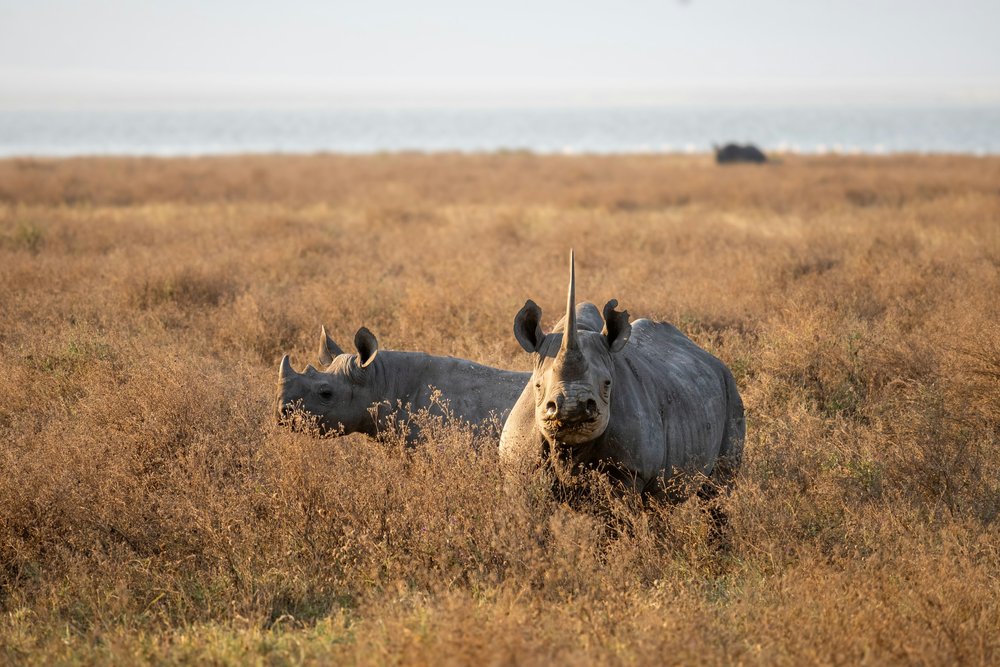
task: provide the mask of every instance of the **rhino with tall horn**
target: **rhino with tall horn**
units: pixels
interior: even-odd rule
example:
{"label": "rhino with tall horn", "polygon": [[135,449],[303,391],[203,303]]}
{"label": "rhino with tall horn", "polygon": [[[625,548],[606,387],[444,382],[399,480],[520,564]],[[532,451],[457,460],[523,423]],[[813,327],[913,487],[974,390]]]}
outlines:
{"label": "rhino with tall horn", "polygon": [[627,312],[616,310],[618,302],[611,299],[603,309],[603,321],[592,303],[576,306],[574,258],[571,250],[569,291],[566,315],[551,334],[542,333],[540,308],[529,299],[514,319],[514,335],[523,348],[533,356],[534,371],[505,424],[501,434],[500,455],[507,466],[546,458],[567,463],[570,473],[588,467],[598,467],[626,486],[645,493],[673,496],[681,480],[704,475],[714,482],[705,489],[729,485],[741,459],[745,432],[744,408],[731,372],[719,359],[702,349],[672,325],[643,319],[630,323]]}
{"label": "rhino with tall horn", "polygon": [[481,427],[492,422],[501,425],[530,376],[529,373],[501,370],[463,359],[430,355],[420,352],[380,350],[376,337],[364,326],[355,335],[356,354],[345,354],[322,327],[318,357],[325,370],[318,370],[310,365],[301,373],[294,370],[287,354],[281,360],[279,369],[277,409],[279,421],[287,420],[298,411],[314,418],[321,432],[363,433],[373,437],[402,426],[408,444],[415,444],[420,436],[418,428],[409,420],[412,415],[421,410]]}

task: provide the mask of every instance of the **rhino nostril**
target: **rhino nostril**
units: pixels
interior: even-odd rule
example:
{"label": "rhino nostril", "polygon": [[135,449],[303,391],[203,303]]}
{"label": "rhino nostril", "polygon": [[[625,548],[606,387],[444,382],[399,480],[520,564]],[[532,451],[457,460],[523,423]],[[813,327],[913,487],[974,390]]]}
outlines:
{"label": "rhino nostril", "polygon": [[586,410],[588,415],[594,415],[597,411],[597,405],[595,399],[588,399],[586,405]]}
{"label": "rhino nostril", "polygon": [[552,418],[556,416],[558,412],[558,407],[554,401],[549,401],[546,405],[546,417]]}

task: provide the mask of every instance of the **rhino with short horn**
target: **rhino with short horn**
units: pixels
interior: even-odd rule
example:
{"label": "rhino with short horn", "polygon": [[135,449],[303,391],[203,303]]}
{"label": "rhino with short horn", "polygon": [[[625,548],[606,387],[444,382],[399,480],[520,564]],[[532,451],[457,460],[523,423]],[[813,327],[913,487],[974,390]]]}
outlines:
{"label": "rhino with short horn", "polygon": [[534,371],[501,431],[500,458],[507,465],[544,458],[570,464],[564,471],[575,472],[588,467],[598,467],[628,488],[672,499],[682,480],[709,478],[713,484],[697,484],[704,490],[728,486],[740,463],[745,433],[744,409],[731,372],[720,360],[698,346],[671,324],[640,319],[630,323],[628,313],[616,310],[618,302],[611,299],[603,309],[603,319],[593,304],[575,305],[575,268],[571,251],[567,314],[552,333],[542,333],[540,308],[529,299],[514,319],[514,335],[523,348],[533,356]]}
{"label": "rhino with short horn", "polygon": [[319,356],[323,371],[309,366],[301,373],[294,371],[287,353],[281,360],[278,381],[278,420],[283,421],[298,411],[315,418],[320,432],[363,433],[372,437],[401,426],[409,445],[419,441],[419,429],[408,420],[414,413],[427,409],[431,414],[453,418],[477,427],[491,423],[502,424],[531,374],[502,370],[459,358],[435,356],[420,352],[380,350],[376,337],[364,326],[355,335],[356,354],[346,354],[328,335],[324,327],[321,331]]}

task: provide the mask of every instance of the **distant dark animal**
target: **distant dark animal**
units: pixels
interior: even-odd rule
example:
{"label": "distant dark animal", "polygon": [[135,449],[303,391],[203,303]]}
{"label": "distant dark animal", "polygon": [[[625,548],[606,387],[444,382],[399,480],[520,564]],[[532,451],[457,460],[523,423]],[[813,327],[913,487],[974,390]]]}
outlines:
{"label": "distant dark animal", "polygon": [[742,145],[730,143],[720,147],[717,145],[713,146],[715,151],[716,161],[719,164],[750,163],[761,164],[767,162],[767,157],[761,150],[752,144]]}
{"label": "distant dark animal", "polygon": [[563,462],[558,468],[571,475],[588,468],[601,469],[624,486],[649,495],[677,499],[677,494],[697,490],[710,494],[729,485],[741,461],[745,431],[744,408],[732,374],[725,365],[670,324],[643,319],[630,323],[628,313],[616,311],[617,300],[609,301],[601,315],[593,303],[575,304],[575,280],[571,253],[567,312],[553,332],[542,333],[540,308],[529,299],[514,319],[515,338],[534,359],[532,378],[515,405],[501,433],[500,458],[512,472],[533,461]]}
{"label": "distant dark animal", "polygon": [[277,416],[280,422],[287,420],[299,411],[315,419],[320,432],[362,433],[374,437],[402,428],[407,444],[415,444],[420,438],[419,430],[409,419],[414,413],[425,409],[434,415],[452,418],[479,428],[494,424],[501,425],[530,377],[530,373],[501,370],[463,359],[430,355],[422,352],[380,351],[377,339],[367,328],[361,327],[355,337],[356,354],[345,354],[322,329],[319,358],[326,370],[318,370],[309,365],[302,374],[293,370],[287,353],[281,360],[278,377]]}

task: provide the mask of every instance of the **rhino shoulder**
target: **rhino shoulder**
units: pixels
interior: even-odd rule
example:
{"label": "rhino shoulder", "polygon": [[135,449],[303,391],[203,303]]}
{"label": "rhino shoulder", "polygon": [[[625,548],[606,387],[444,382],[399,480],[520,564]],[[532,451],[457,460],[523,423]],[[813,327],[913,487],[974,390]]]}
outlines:
{"label": "rhino shoulder", "polygon": [[665,322],[658,322],[645,318],[641,318],[631,323],[632,329],[628,347],[633,345],[637,348],[646,348],[653,346],[694,344],[687,336],[672,324]]}

